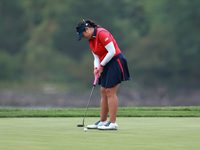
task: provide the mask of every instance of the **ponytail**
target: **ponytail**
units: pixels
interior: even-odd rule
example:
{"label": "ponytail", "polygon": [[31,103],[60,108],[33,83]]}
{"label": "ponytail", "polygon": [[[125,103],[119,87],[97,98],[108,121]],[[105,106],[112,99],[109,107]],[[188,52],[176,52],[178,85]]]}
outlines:
{"label": "ponytail", "polygon": [[100,28],[101,26],[96,24],[96,23],[88,19],[87,21],[86,19],[86,23],[88,23],[91,27],[96,28],[94,27]]}
{"label": "ponytail", "polygon": [[88,19],[88,20],[85,21],[85,20],[82,21],[77,24],[76,29],[77,30],[82,26],[86,24],[87,23],[88,23],[87,27],[91,27],[96,28],[94,27],[101,28],[101,26],[96,24],[96,23]]}

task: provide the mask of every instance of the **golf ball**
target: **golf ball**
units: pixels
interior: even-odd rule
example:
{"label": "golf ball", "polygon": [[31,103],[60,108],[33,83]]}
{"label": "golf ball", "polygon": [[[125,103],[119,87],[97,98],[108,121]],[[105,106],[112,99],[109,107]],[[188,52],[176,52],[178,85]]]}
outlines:
{"label": "golf ball", "polygon": [[85,133],[87,130],[87,128],[84,128]]}

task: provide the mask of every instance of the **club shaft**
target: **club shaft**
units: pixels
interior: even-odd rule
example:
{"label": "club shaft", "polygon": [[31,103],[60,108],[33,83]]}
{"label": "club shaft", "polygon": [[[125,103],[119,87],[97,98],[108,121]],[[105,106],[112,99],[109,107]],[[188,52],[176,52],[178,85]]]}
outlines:
{"label": "club shaft", "polygon": [[95,88],[95,86],[94,84],[90,95],[89,100],[87,104],[86,110],[84,116],[83,120],[83,124],[84,126],[84,122],[87,111],[92,97],[93,92]]}

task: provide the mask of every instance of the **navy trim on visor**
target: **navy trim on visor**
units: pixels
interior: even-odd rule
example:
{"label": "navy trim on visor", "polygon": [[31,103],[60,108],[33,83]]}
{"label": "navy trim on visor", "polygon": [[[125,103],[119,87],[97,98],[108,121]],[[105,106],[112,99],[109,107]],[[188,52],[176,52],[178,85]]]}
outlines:
{"label": "navy trim on visor", "polygon": [[85,24],[78,29],[77,31],[78,37],[78,41],[81,40],[83,32],[85,29],[85,27],[89,24],[87,23]]}

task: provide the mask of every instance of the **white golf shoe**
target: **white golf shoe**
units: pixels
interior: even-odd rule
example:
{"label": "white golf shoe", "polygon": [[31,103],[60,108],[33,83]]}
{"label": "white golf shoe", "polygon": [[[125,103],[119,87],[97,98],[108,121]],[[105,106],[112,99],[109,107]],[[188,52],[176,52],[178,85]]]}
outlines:
{"label": "white golf shoe", "polygon": [[112,123],[109,121],[106,125],[100,126],[98,126],[98,129],[101,130],[117,130],[118,125],[116,123]]}
{"label": "white golf shoe", "polygon": [[90,129],[96,129],[101,126],[103,126],[107,124],[107,121],[101,122],[99,119],[99,121],[92,125],[88,125],[87,128]]}

